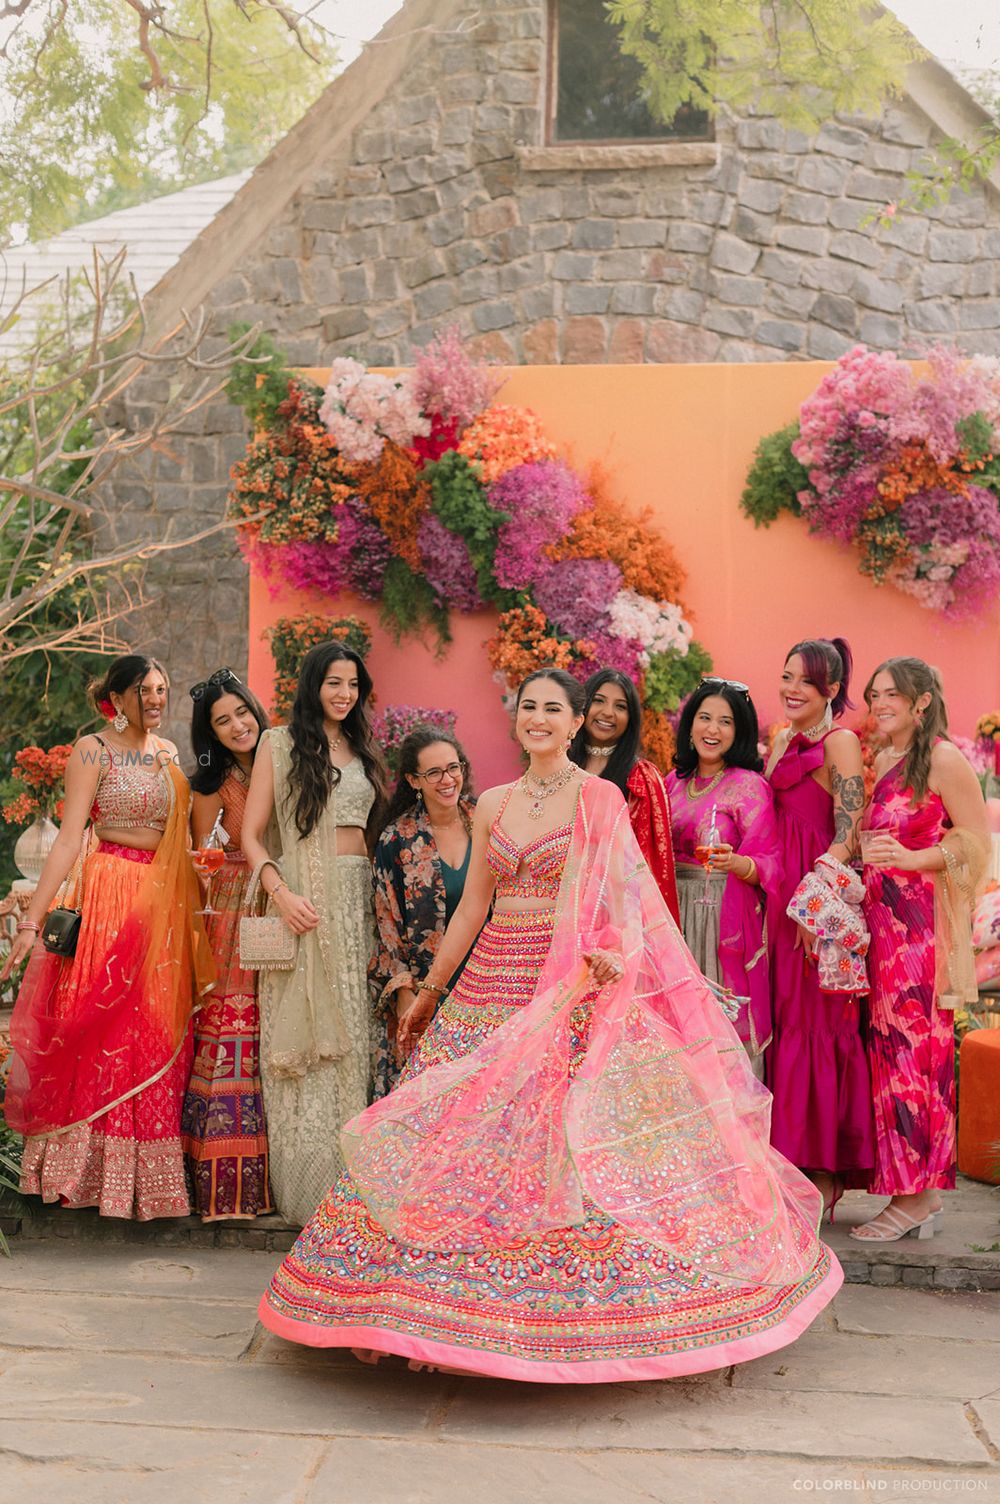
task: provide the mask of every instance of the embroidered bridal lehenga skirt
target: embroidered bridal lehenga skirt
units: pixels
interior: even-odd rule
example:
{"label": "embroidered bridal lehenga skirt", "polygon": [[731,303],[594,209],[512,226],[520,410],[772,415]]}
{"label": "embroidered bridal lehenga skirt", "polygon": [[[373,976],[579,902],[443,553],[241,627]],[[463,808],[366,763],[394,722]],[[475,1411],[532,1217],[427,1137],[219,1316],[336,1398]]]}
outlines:
{"label": "embroidered bridal lehenga skirt", "polygon": [[[353,1347],[487,1375],[537,1382],[597,1382],[667,1377],[708,1370],[765,1354],[794,1340],[833,1296],[842,1278],[838,1264],[804,1224],[799,1231],[805,1272],[794,1283],[748,1286],[718,1278],[633,1235],[585,1200],[582,1222],[490,1248],[461,1252],[402,1245],[378,1224],[345,1172],[306,1227],[261,1301],[260,1318],[272,1332],[305,1345]],[[499,913],[487,924],[454,992],[441,1007],[408,1073],[409,1079],[437,1064],[466,1057],[531,1000],[552,938],[553,915]],[[586,1053],[592,1015],[591,993],[570,1014],[571,1071]]]}

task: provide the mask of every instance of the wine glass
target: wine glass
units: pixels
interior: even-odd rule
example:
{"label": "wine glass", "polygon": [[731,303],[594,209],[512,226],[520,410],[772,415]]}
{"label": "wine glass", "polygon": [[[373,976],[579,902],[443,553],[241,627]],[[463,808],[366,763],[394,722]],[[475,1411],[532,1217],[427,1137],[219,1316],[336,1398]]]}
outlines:
{"label": "wine glass", "polygon": [[203,844],[192,852],[192,861],[196,871],[209,879],[209,886],[206,896],[205,906],[194,911],[200,915],[209,916],[221,912],[211,906],[210,887],[211,876],[221,868],[225,859],[224,847],[217,822]]}
{"label": "wine glass", "polygon": [[719,843],[721,838],[717,822],[717,804],[713,804],[707,832],[703,827],[698,828],[702,841],[696,848],[695,854],[705,867],[702,895],[694,901],[699,905],[710,906],[714,904],[713,889],[711,874],[711,859],[714,847]]}

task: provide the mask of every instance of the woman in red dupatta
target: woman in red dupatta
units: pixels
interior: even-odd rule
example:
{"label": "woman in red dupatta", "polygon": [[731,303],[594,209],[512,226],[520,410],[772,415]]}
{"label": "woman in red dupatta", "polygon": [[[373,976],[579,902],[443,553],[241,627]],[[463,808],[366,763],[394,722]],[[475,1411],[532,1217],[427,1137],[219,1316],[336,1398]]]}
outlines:
{"label": "woman in red dupatta", "polygon": [[584,687],[585,701],[584,724],[569,748],[569,759],[588,772],[615,783],[627,800],[630,822],[640,848],[674,921],[680,923],[669,796],[663,776],[657,765],[639,755],[642,714],[637,690],[631,679],[620,671],[604,668],[590,677]]}
{"label": "woman in red dupatta", "polygon": [[[101,1215],[144,1219],[187,1215],[189,1209],[180,1136],[181,1104],[190,1062],[190,1018],[214,979],[211,958],[196,910],[200,894],[188,854],[188,785],[173,745],[156,735],[165,713],[169,681],[159,663],[140,654],[117,659],[93,694],[99,709],[113,723],[106,733],[81,737],[67,765],[64,819],[4,969],[4,977],[31,952],[11,1024],[12,1057],[5,1102],[6,1121],[25,1138],[20,1189],[70,1207],[98,1206]],[[55,902],[83,910],[75,955],[67,959],[44,950],[37,936]]]}

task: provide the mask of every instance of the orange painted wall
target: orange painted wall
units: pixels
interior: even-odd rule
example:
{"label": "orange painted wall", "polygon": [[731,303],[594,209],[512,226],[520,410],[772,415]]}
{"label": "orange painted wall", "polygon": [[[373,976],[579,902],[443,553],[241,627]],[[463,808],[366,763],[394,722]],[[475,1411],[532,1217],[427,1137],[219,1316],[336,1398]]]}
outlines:
{"label": "orange painted wall", "polygon": [[[768,530],[756,530],[740,511],[738,501],[757,440],[795,417],[800,404],[830,367],[823,362],[751,365],[522,367],[512,370],[499,400],[532,407],[572,463],[582,466],[599,459],[615,477],[618,495],[638,508],[649,504],[688,571],[687,600],[697,636],[712,653],[718,672],[749,683],[764,723],[777,715],[776,685],[786,648],[802,637],[844,634],[856,652],[858,695],[871,669],[885,656],[906,653],[924,657],[942,670],[954,731],[969,735],[978,716],[1000,703],[1000,606],[972,623],[950,624],[891,587],[877,588],[859,574],[854,550],[810,536],[802,522],[787,515]],[[454,643],[443,660],[417,643],[397,645],[377,630],[370,664],[381,704],[406,702],[454,708],[481,788],[510,775],[516,763],[497,689],[480,646],[492,631],[492,615],[453,618]],[[273,669],[262,631],[279,616],[321,610],[337,615],[353,612],[375,624],[378,609],[345,595],[332,601],[287,591],[274,598],[258,578],[250,586],[250,679],[257,690],[270,686]]]}

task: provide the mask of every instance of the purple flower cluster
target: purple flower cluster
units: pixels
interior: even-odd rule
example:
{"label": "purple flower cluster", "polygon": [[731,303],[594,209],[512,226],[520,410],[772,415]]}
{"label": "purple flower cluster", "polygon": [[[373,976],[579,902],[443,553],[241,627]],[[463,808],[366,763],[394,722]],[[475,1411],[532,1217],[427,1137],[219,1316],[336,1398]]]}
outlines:
{"label": "purple flower cluster", "polygon": [[974,615],[1000,590],[1000,512],[993,492],[971,485],[966,496],[956,495],[940,487],[910,498],[902,514],[902,527],[915,549],[910,581],[899,581],[921,600],[933,601],[952,618]]}
{"label": "purple flower cluster", "polygon": [[385,710],[375,715],[372,721],[374,737],[386,755],[390,759],[406,737],[420,725],[428,725],[453,734],[456,718],[453,711],[405,705],[387,705]]}
{"label": "purple flower cluster", "polygon": [[610,560],[570,559],[553,563],[549,562],[535,582],[533,593],[535,603],[552,623],[570,638],[590,638],[594,633],[607,629],[609,604],[622,586],[622,571]]}
{"label": "purple flower cluster", "polygon": [[591,655],[577,658],[568,668],[573,675],[583,681],[599,669],[615,669],[625,674],[637,683],[641,682],[643,674],[640,658],[644,645],[637,639],[616,637],[606,632],[599,630],[586,633],[586,639],[592,646]]}
{"label": "purple flower cluster", "polygon": [[267,578],[273,594],[285,582],[298,589],[333,595],[347,588],[370,600],[381,598],[383,577],[392,557],[391,546],[360,500],[353,497],[335,507],[338,534],[333,541],[302,541],[258,549],[256,562]]}
{"label": "purple flower cluster", "polygon": [[489,500],[494,509],[508,513],[510,520],[500,527],[494,566],[495,579],[504,588],[522,590],[532,587],[545,571],[549,562],[544,552],[545,546],[565,537],[573,519],[589,502],[582,480],[562,462],[546,460],[517,466],[508,471],[489,488]]}
{"label": "purple flower cluster", "polygon": [[465,541],[450,531],[436,515],[427,511],[419,522],[418,543],[424,573],[441,604],[464,612],[470,612],[483,609],[484,603],[477,588],[476,573]]}
{"label": "purple flower cluster", "polygon": [[815,490],[798,493],[803,514],[812,529],[846,542],[853,542],[860,524],[879,499],[877,487],[885,454],[887,421],[878,417],[869,422],[861,422],[861,414],[840,415],[828,441],[825,471],[810,471],[810,481]]}

